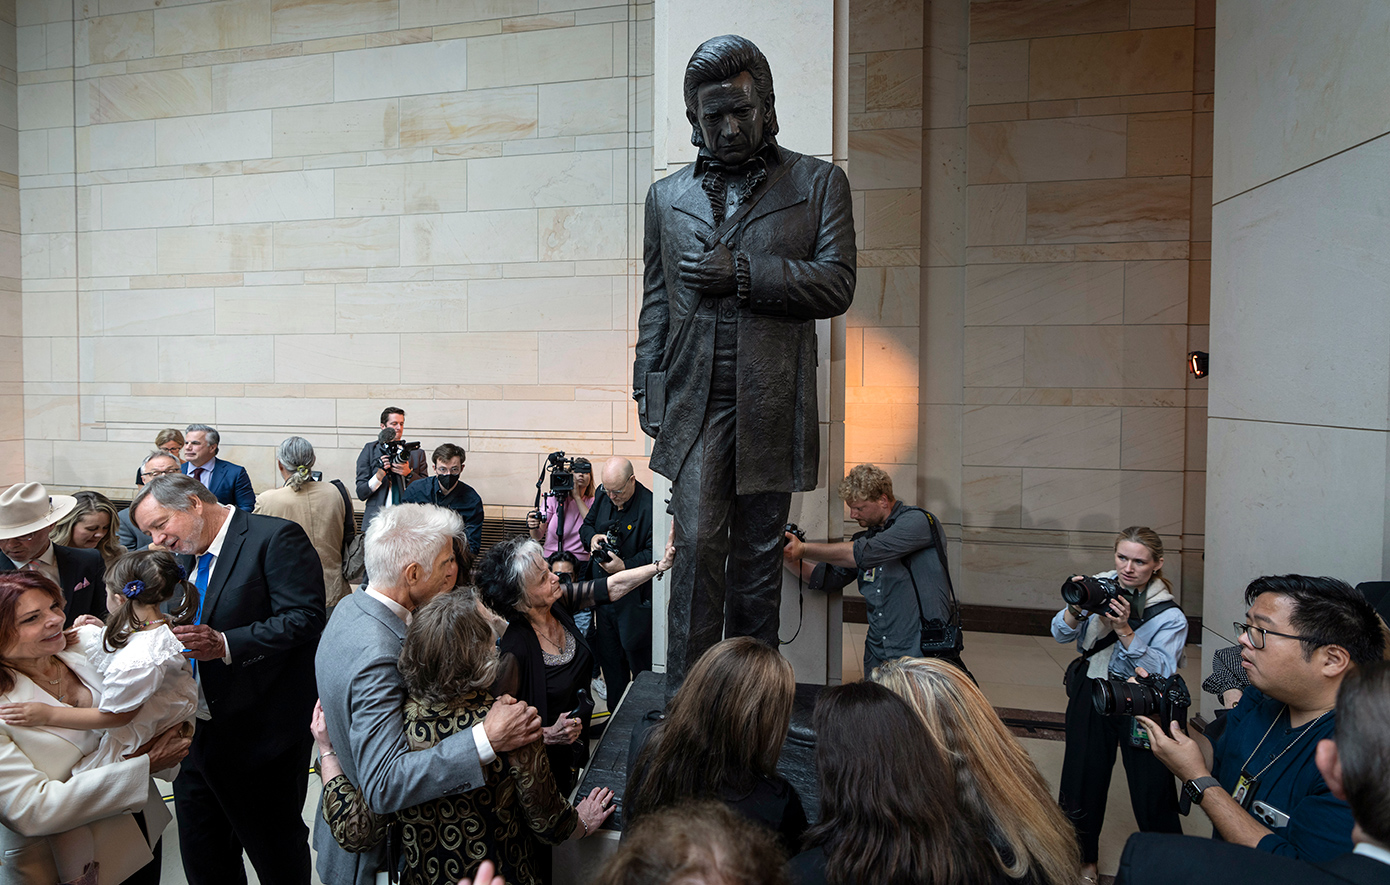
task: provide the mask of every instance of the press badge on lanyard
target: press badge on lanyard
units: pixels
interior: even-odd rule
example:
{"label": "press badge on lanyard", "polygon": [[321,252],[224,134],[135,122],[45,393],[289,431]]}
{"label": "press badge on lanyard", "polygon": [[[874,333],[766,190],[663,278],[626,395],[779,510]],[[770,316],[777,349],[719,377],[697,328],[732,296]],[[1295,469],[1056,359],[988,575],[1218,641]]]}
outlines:
{"label": "press badge on lanyard", "polygon": [[1235,788],[1232,792],[1232,797],[1243,808],[1248,811],[1255,791],[1259,783],[1259,778],[1250,774],[1243,769]]}

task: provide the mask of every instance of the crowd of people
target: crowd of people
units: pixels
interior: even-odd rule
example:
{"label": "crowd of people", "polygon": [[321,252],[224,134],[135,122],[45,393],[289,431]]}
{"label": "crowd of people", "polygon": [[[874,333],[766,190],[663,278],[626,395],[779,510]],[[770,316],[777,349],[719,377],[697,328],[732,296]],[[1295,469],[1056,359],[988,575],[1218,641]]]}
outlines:
{"label": "crowd of people", "polygon": [[[1069,579],[1051,634],[1079,651],[1067,674],[1066,747],[1058,797],[964,667],[959,615],[936,517],[896,499],[888,475],[870,464],[853,467],[838,490],[863,530],[844,543],[810,543],[789,530],[782,558],[814,591],[859,582],[869,615],[864,681],[824,688],[813,712],[817,801],[809,804],[777,769],[792,719],[796,674],[777,648],[750,636],[717,641],[692,663],[662,712],[645,715],[629,736],[626,788],[575,793],[588,753],[596,667],[615,706],[635,674],[651,666],[651,584],[678,563],[677,527],[653,556],[651,495],[622,457],[603,463],[597,487],[590,461],[574,458],[574,489],[534,512],[525,533],[482,548],[482,499],[460,479],[466,453],[449,443],[426,455],[404,439],[405,412],[389,408],[358,460],[355,489],[322,479],[310,441],[290,436],[275,450],[281,486],[256,494],[244,469],[220,458],[218,431],[203,423],[161,433],[137,470],[135,499],[123,510],[96,491],[51,496],[40,483],[17,484],[0,495],[0,883],[157,883],[168,813],[152,778],[172,780],[183,866],[189,883],[244,883],[243,851],[264,884],[310,882],[310,834],[301,816],[312,760],[324,787],[312,837],[322,882],[371,884],[388,868],[408,883],[552,881],[550,845],[594,835],[621,805],[622,843],[595,881],[1064,885],[1094,879],[1111,772],[1119,750],[1139,830],[1123,855],[1122,882],[1180,882],[1214,870],[1253,871],[1277,881],[1384,882],[1390,871],[1390,675],[1383,622],[1360,591],[1332,578],[1265,576],[1250,583],[1235,650],[1219,650],[1207,688],[1227,709],[1199,735],[1180,724],[1189,701],[1177,674],[1188,623],[1163,573],[1163,541],[1147,527],[1128,527],[1114,540],[1114,569]],[[1218,841],[1174,841],[1192,804],[1209,817]],[[357,536],[353,490],[367,511]],[[349,581],[356,546],[365,578]]]}

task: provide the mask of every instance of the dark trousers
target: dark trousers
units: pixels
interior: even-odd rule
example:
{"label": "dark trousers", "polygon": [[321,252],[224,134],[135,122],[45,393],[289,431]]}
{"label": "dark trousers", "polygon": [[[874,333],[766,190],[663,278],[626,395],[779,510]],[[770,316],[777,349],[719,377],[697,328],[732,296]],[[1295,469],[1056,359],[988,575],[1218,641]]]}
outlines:
{"label": "dark trousers", "polygon": [[[725,637],[750,636],[777,648],[781,597],[783,532],[790,510],[791,492],[738,495],[735,459],[737,426],[735,324],[720,322],[717,327],[711,386],[702,428],[672,485],[671,512],[675,521],[677,556],[672,569],[668,623],[667,692],[672,693],[702,653]],[[726,587],[733,587],[735,592],[726,598]],[[745,419],[756,422],[760,416],[752,415]]]}
{"label": "dark trousers", "polygon": [[[613,604],[593,608],[595,631],[594,654],[605,680],[608,707],[611,711],[619,702],[629,682],[640,672],[650,670],[652,652],[651,605],[642,605],[634,590],[633,595]],[[597,573],[604,573],[596,567]]]}
{"label": "dark trousers", "polygon": [[240,757],[227,749],[233,743],[223,738],[214,755],[207,752],[209,722],[199,721],[189,756],[174,784],[181,854],[187,880],[192,885],[247,885],[242,856],[243,848],[263,885],[307,885],[310,881],[309,833],[301,816],[306,799],[312,740],[307,734],[276,757],[249,762],[244,759],[257,749],[245,746]]}
{"label": "dark trousers", "polygon": [[1105,814],[1108,792],[1118,746],[1125,768],[1134,816],[1141,832],[1182,833],[1175,778],[1151,751],[1132,747],[1128,740],[1130,717],[1101,715],[1092,706],[1090,683],[1082,671],[1076,675],[1066,713],[1066,743],[1060,787],[1059,804],[1076,828],[1083,863],[1095,863],[1098,857],[1098,841]]}

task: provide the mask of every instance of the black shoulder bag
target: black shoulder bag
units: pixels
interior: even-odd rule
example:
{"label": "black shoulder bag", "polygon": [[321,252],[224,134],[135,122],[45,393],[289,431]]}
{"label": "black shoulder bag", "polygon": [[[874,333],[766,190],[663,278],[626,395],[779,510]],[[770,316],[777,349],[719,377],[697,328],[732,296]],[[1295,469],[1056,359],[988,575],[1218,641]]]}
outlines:
{"label": "black shoulder bag", "polygon": [[[1090,649],[1083,653],[1069,664],[1064,674],[1063,682],[1068,699],[1074,695],[1078,674],[1084,676],[1088,661],[1099,652],[1113,645],[1119,638],[1119,634],[1113,631],[1100,640]],[[1136,622],[1133,618],[1129,622],[1132,629],[1136,629],[1155,615],[1179,606],[1175,601],[1169,600],[1145,608],[1144,616]]]}
{"label": "black shoulder bag", "polygon": [[905,510],[918,510],[927,517],[932,534],[933,544],[938,554],[949,596],[949,620],[945,621],[938,618],[926,619],[919,592],[908,556],[903,559],[914,590],[914,595],[919,611],[919,620],[921,628],[920,653],[922,657],[956,656],[963,650],[963,633],[960,622],[960,607],[954,592],[944,547],[944,538],[940,532],[938,520],[929,512],[919,507],[905,506]]}
{"label": "black shoulder bag", "polygon": [[356,530],[353,506],[345,485],[340,480],[333,480],[332,484],[336,486],[341,493],[345,506],[343,538],[341,548],[341,572],[345,581],[352,585],[359,583],[365,578],[363,535]]}

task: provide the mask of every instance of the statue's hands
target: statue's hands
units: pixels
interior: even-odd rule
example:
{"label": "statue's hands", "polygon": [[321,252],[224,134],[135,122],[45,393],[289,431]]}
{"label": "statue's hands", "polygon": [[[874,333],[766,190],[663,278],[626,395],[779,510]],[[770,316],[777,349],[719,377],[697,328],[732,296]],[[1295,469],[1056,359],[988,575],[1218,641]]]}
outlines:
{"label": "statue's hands", "polygon": [[699,293],[718,296],[730,295],[737,293],[737,282],[735,272],[735,262],[733,254],[724,244],[718,243],[708,251],[701,253],[687,252],[682,254],[679,264],[679,277],[682,284]]}

